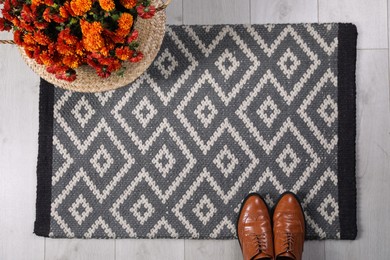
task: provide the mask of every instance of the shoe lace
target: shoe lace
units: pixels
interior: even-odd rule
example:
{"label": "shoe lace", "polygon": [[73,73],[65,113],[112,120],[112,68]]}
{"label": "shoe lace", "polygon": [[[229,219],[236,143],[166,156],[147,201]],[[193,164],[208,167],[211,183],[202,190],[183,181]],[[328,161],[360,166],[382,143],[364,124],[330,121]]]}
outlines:
{"label": "shoe lace", "polygon": [[258,253],[262,253],[262,252],[266,251],[267,247],[267,242],[266,233],[258,234],[252,233],[251,235],[252,239],[256,246],[258,251]]}
{"label": "shoe lace", "polygon": [[285,252],[288,252],[293,251],[294,239],[294,237],[292,233],[286,233],[286,236],[283,242],[283,245],[285,249]]}

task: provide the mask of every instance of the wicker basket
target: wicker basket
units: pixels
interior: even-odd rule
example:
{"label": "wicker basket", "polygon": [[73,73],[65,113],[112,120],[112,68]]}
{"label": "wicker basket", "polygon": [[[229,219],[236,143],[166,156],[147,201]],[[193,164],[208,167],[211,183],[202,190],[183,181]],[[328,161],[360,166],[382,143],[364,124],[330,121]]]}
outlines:
{"label": "wicker basket", "polygon": [[[153,5],[157,6],[157,11],[153,18],[149,19],[137,19],[135,26],[139,33],[138,41],[140,44],[139,50],[144,54],[144,58],[141,61],[136,63],[124,62],[123,65],[126,68],[122,76],[113,73],[109,78],[100,78],[96,73],[94,69],[86,65],[81,66],[76,69],[77,77],[73,82],[69,82],[57,79],[54,74],[47,72],[45,66],[37,64],[35,60],[29,58],[21,47],[19,47],[20,52],[24,60],[32,70],[42,78],[58,87],[79,92],[99,92],[113,90],[126,85],[132,82],[140,76],[151,64],[155,58],[160,48],[165,32],[165,24],[166,20],[165,9],[171,0],[167,0],[165,3],[161,0],[152,0]],[[2,40],[0,43],[13,43],[13,41],[6,41]]]}

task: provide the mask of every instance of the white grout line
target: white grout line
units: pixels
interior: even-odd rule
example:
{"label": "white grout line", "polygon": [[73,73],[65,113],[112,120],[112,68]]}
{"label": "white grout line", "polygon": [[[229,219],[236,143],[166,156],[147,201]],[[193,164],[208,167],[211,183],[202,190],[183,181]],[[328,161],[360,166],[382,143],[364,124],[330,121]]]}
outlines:
{"label": "white grout line", "polygon": [[183,26],[184,23],[184,0],[181,0],[182,4],[182,9],[181,22]]}
{"label": "white grout line", "polygon": [[319,1],[321,0],[317,0],[317,20],[319,24],[320,22],[320,14],[319,9],[320,9],[319,5]]}
{"label": "white grout line", "polygon": [[48,238],[44,237],[44,253],[43,251],[44,255],[44,260],[46,260],[46,239]]}
{"label": "white grout line", "polygon": [[251,7],[252,0],[249,0],[249,23],[252,24]]}
{"label": "white grout line", "polygon": [[376,51],[389,50],[388,48],[357,48],[357,50],[362,51],[368,51],[368,50],[372,51]]}
{"label": "white grout line", "polygon": [[[390,34],[389,36],[389,1],[386,1],[387,13],[386,19],[387,25],[386,23],[387,33],[387,49],[388,51],[390,47],[389,38]],[[390,85],[390,55],[388,52],[388,75],[389,87]],[[389,89],[389,102],[390,104],[390,86]],[[390,110],[390,107],[389,108]]]}
{"label": "white grout line", "polygon": [[114,260],[116,260],[116,241],[118,240],[114,239]]}
{"label": "white grout line", "polygon": [[183,260],[187,259],[186,258],[186,239],[184,239],[183,246],[183,251],[184,249],[183,255],[184,253],[184,259]]}

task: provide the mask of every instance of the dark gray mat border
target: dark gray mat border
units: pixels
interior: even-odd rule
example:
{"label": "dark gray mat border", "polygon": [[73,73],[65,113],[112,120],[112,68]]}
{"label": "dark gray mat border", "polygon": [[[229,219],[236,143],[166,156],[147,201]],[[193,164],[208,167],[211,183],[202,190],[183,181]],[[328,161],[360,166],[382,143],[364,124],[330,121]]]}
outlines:
{"label": "dark gray mat border", "polygon": [[41,78],[40,87],[39,112],[39,128],[38,151],[37,178],[36,216],[36,219],[34,225],[34,233],[39,236],[49,237],[50,229],[51,196],[52,166],[52,152],[53,148],[52,144],[53,132],[53,116],[54,94],[54,86]]}
{"label": "dark gray mat border", "polygon": [[338,138],[338,175],[339,207],[340,233],[340,239],[348,239],[352,240],[356,238],[357,234],[356,199],[356,78],[356,58],[357,30],[356,26],[352,24],[347,24],[339,23],[338,39],[339,43],[338,48],[338,111],[339,115]]}

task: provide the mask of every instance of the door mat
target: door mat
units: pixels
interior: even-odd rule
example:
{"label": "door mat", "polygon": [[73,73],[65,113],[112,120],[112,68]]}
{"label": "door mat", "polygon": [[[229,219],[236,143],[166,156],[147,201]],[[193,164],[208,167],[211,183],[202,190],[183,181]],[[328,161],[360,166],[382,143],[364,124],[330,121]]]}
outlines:
{"label": "door mat", "polygon": [[42,79],[40,97],[40,117],[37,201],[35,231],[37,235],[58,238],[163,238],[230,239],[236,238],[235,225],[241,203],[249,192],[259,192],[271,208],[284,191],[294,191],[301,200],[307,221],[307,239],[354,239],[357,232],[356,221],[355,148],[356,124],[355,98],[356,26],[349,24],[271,24],[256,25],[169,26],[160,52],[153,64],[136,82],[119,90],[95,94],[76,93],[55,88]]}

